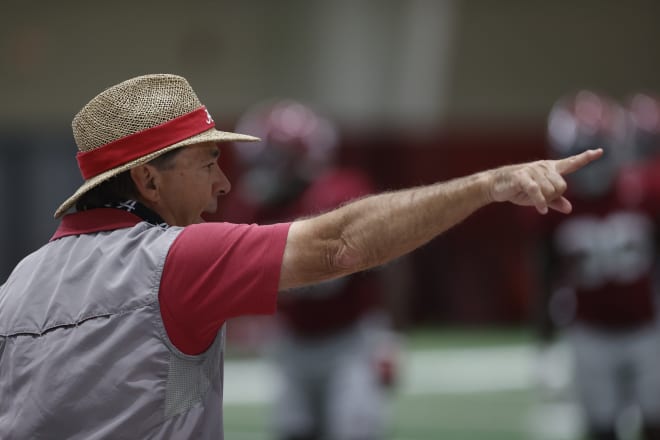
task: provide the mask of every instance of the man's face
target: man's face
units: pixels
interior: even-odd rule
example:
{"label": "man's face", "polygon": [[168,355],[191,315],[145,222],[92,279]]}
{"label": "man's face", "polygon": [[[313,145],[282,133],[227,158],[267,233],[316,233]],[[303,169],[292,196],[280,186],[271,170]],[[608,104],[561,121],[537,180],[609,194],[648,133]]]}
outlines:
{"label": "man's face", "polygon": [[230,183],[225,175],[220,169],[217,161],[219,154],[218,146],[212,141],[182,148],[181,152],[175,156],[173,166],[159,171],[159,189],[160,199],[158,203],[159,212],[170,225],[184,226],[198,222],[204,212],[211,213],[217,210],[217,196],[228,193],[231,187]]}

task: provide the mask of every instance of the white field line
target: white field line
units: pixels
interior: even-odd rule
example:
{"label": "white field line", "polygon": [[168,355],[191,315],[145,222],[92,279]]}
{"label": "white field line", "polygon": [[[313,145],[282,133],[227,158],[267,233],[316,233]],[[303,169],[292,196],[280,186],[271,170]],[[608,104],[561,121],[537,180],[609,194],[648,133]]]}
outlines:
{"label": "white field line", "polygon": [[[498,347],[431,350],[407,352],[401,359],[399,392],[405,395],[415,395],[449,393],[457,394],[530,389],[533,385],[533,371],[536,352],[535,347],[520,345]],[[224,399],[226,404],[244,404],[267,403],[275,391],[278,379],[272,364],[262,358],[253,360],[228,360],[225,364],[225,382]]]}

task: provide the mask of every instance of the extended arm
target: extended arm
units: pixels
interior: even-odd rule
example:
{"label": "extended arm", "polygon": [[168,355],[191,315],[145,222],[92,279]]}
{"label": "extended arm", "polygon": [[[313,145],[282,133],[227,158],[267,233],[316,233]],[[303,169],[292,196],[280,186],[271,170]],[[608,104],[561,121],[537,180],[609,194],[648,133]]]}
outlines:
{"label": "extended arm", "polygon": [[440,183],[366,197],[324,214],[294,222],[291,226],[284,254],[280,283],[281,290],[313,283],[341,276],[380,265],[417,248],[463,220],[480,208],[492,202],[508,201],[523,206],[534,206],[543,214],[550,208],[566,213],[570,212],[572,206],[562,195],[567,187],[562,175],[576,170],[601,156],[602,150],[590,150],[579,155],[556,161],[550,160],[507,166]]}

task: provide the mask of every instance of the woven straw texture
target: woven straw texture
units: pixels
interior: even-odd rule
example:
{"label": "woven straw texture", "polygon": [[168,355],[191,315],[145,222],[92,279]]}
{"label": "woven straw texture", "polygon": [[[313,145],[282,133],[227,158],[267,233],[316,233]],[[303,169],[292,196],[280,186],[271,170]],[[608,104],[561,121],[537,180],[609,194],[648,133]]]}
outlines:
{"label": "woven straw texture", "polygon": [[[74,138],[79,151],[83,152],[93,150],[116,140],[161,124],[198,109],[202,104],[186,80],[180,76],[165,74],[155,74],[133,78],[109,88],[92,99],[74,118],[72,124]],[[54,217],[58,218],[71,208],[83,194],[106,180],[131,168],[148,162],[168,151],[185,146],[206,142],[225,142],[258,141],[259,139],[252,136],[220,131],[213,128],[165,147],[160,150],[101,173],[86,180],[81,187],[56,210]]]}

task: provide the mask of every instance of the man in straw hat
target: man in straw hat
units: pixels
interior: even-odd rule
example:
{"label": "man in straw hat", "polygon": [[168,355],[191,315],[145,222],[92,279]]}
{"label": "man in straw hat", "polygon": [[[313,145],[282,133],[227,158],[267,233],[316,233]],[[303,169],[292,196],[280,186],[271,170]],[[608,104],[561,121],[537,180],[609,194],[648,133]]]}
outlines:
{"label": "man in straw hat", "polygon": [[419,247],[489,203],[507,201],[546,213],[549,208],[568,214],[572,206],[562,195],[567,187],[562,176],[581,168],[602,154],[594,149],[572,157],[502,167],[451,181],[367,197],[319,216],[268,226],[199,222],[202,213],[216,210],[217,197],[228,192],[231,185],[216,162],[223,142],[257,140],[249,136],[215,130],[213,119],[183,77],[159,74],[137,77],[115,85],[92,99],[73,119],[73,131],[79,151],[76,157],[85,182],[54,214],[58,218],[75,205],[76,212],[65,216],[50,242],[20,262],[0,291],[0,439],[54,438],[81,439],[115,438],[222,439],[222,407],[224,322],[238,315],[274,313],[277,292],[334,278],[377,266]]}

